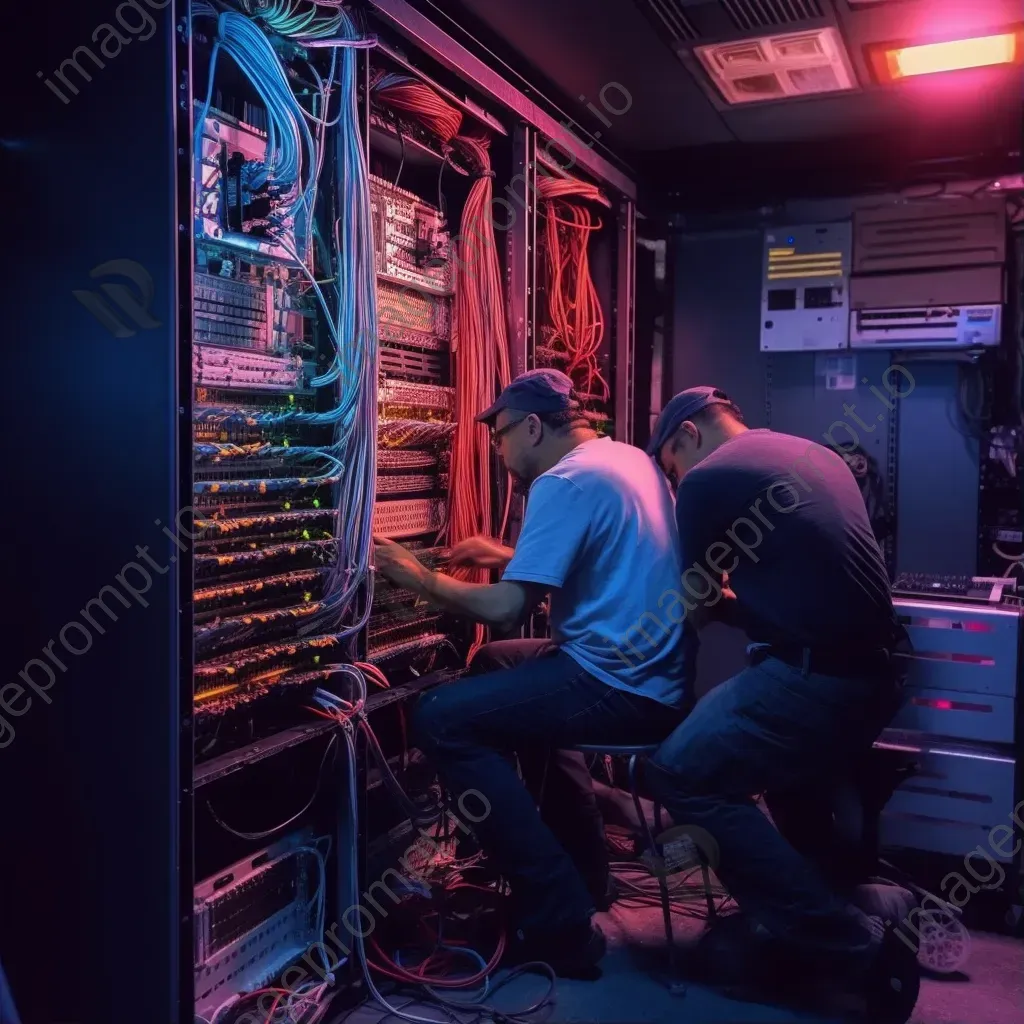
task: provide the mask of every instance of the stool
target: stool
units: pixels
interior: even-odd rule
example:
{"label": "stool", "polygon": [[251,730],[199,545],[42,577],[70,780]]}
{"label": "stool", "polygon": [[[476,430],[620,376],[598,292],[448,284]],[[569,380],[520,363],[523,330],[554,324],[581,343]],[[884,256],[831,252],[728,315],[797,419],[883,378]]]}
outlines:
{"label": "stool", "polygon": [[[638,764],[653,755],[659,748],[661,744],[621,745],[597,744],[576,744],[569,748],[579,753],[618,757],[628,757],[628,776],[630,792],[638,820],[643,830],[646,846],[655,867],[661,858],[655,835],[651,830],[642,807],[638,790]],[[675,948],[671,916],[671,906],[667,883],[664,873],[659,873],[658,879],[671,976],[670,984],[675,990],[676,966]],[[715,907],[711,888],[708,866],[701,855],[701,869],[709,919],[715,916]],[[661,805],[654,801],[655,828],[658,836],[662,833]]]}

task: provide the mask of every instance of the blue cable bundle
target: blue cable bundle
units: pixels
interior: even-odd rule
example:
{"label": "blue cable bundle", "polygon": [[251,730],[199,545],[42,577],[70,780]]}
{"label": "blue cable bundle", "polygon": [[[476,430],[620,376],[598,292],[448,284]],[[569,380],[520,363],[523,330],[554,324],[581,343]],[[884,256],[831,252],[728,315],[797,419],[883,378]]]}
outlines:
{"label": "blue cable bundle", "polygon": [[[295,248],[282,236],[276,240],[299,265],[319,303],[336,350],[330,369],[310,382],[315,388],[334,386],[338,404],[328,412],[253,412],[208,409],[201,418],[266,427],[288,424],[334,427],[334,443],[304,457],[326,459],[331,469],[316,479],[336,479],[337,517],[336,523],[337,557],[325,586],[322,611],[299,632],[324,631],[344,638],[362,628],[369,614],[370,600],[356,622],[347,621],[363,581],[373,588],[369,573],[376,480],[377,345],[376,282],[368,168],[359,129],[356,50],[373,43],[362,39],[351,17],[339,10],[336,38],[318,43],[333,48],[331,69],[326,83],[311,69],[320,87],[320,110],[310,114],[295,99],[279,59],[268,39],[249,18],[230,12],[219,15],[206,102],[196,130],[196,147],[201,146],[203,128],[212,100],[215,65],[219,49],[225,48],[258,91],[267,109],[268,138],[265,169],[253,179],[254,187],[268,182],[280,186],[294,183],[296,197],[289,209],[295,212]],[[323,136],[328,127],[336,131],[337,219],[333,227],[334,311],[305,259],[310,246],[319,172],[323,164]],[[326,120],[326,106],[340,60],[339,113],[335,120]],[[217,16],[212,7],[198,2],[196,14]],[[317,125],[317,139],[313,137],[306,120]]]}
{"label": "blue cable bundle", "polygon": [[[202,112],[196,123],[194,146],[197,153],[202,152],[202,138],[212,99],[217,58],[222,48],[230,55],[258,92],[267,111],[267,146],[263,168],[253,173],[251,187],[257,189],[269,183],[287,191],[294,190],[294,197],[278,217],[279,223],[294,217],[296,247],[301,257],[307,246],[309,225],[312,221],[316,174],[319,163],[319,154],[304,111],[292,91],[280,61],[270,41],[249,18],[235,12],[223,12],[217,19],[217,33],[212,51],[207,94]],[[196,14],[208,16],[215,13],[211,7],[200,4],[195,7]],[[305,169],[306,185],[301,184]]]}
{"label": "blue cable bundle", "polygon": [[[323,618],[334,620],[328,628],[344,637],[362,628],[369,613],[369,600],[357,622],[343,623],[364,580],[368,580],[376,483],[377,339],[376,304],[376,277],[367,161],[359,130],[356,76],[357,54],[353,48],[341,46],[339,87],[341,103],[336,139],[338,220],[335,225],[337,320],[333,334],[337,343],[336,359],[330,369],[312,382],[314,386],[338,383],[340,416],[336,428],[336,446],[344,453],[342,476],[338,490],[337,520],[338,556],[324,593],[324,613],[317,617],[317,627],[324,628]],[[345,14],[339,33],[340,39],[355,40],[360,37],[351,19]]]}

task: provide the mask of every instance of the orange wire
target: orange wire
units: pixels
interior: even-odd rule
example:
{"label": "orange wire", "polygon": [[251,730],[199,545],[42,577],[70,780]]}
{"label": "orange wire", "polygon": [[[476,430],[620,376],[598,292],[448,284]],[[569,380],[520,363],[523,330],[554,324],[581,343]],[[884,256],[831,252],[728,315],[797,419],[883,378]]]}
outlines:
{"label": "orange wire", "polygon": [[607,205],[607,200],[595,185],[572,178],[540,177],[537,188],[544,205],[546,262],[548,274],[549,345],[567,356],[566,372],[581,390],[606,402],[611,389],[599,370],[599,353],[604,336],[605,322],[589,265],[589,240],[592,232],[601,228],[601,221],[594,219],[589,209],[564,197],[574,197]]}

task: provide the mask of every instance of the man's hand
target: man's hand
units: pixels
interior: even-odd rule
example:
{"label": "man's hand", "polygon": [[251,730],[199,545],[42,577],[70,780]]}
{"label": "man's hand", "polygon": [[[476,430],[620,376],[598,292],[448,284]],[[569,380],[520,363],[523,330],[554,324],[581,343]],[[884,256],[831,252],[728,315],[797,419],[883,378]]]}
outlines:
{"label": "man's hand", "polygon": [[401,545],[387,538],[374,535],[374,567],[379,574],[395,585],[407,589],[415,590],[430,574],[429,570],[418,561],[414,554]]}
{"label": "man's hand", "polygon": [[513,550],[486,536],[477,535],[462,541],[452,547],[449,556],[449,564],[453,566],[466,566],[478,568],[504,568],[514,555]]}

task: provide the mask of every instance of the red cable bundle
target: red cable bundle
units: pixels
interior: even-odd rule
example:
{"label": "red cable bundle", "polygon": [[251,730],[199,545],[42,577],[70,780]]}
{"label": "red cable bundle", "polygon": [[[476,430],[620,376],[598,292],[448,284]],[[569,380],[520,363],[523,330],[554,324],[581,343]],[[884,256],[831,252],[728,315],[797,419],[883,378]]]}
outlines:
{"label": "red cable bundle", "polygon": [[462,113],[447,102],[430,87],[420,82],[415,81],[383,87],[378,92],[378,96],[387,105],[393,108],[413,115],[422,122],[445,143],[449,143],[459,132],[462,122]]}
{"label": "red cable bundle", "polygon": [[548,278],[549,346],[564,352],[568,358],[566,372],[583,392],[607,400],[610,390],[599,369],[598,354],[604,335],[604,319],[589,267],[588,245],[591,232],[602,227],[586,207],[565,200],[571,196],[608,204],[597,186],[572,178],[538,177],[537,189],[545,208],[545,247]]}
{"label": "red cable bundle", "polygon": [[[492,403],[495,393],[511,380],[501,278],[492,217],[493,179],[487,141],[460,135],[456,142],[482,175],[474,181],[462,213],[461,228],[456,249],[456,289],[452,346],[455,369],[457,426],[454,434],[450,480],[449,542],[453,545],[476,534],[491,534],[494,529],[492,502],[492,456],[488,429],[475,421],[475,415]],[[465,570],[460,577],[476,582],[488,582],[488,570]],[[484,640],[484,629],[478,626],[470,659]],[[512,489],[508,488],[505,513],[498,535],[503,533]]]}
{"label": "red cable bundle", "polygon": [[[456,271],[452,340],[456,398],[456,424],[453,439],[449,485],[448,542],[453,545],[477,534],[491,534],[495,527],[492,505],[493,465],[488,428],[475,422],[475,416],[493,401],[496,391],[508,384],[511,378],[501,278],[492,218],[493,182],[488,139],[459,134],[463,114],[423,82],[410,82],[382,87],[378,92],[381,101],[422,121],[442,142],[457,145],[479,176],[472,185],[462,213],[461,228],[455,247]],[[452,575],[474,582],[488,582],[488,570],[459,569]],[[470,659],[484,640],[484,628],[478,625],[469,655]],[[511,488],[507,488],[506,505],[498,535],[504,534],[511,497]]]}

